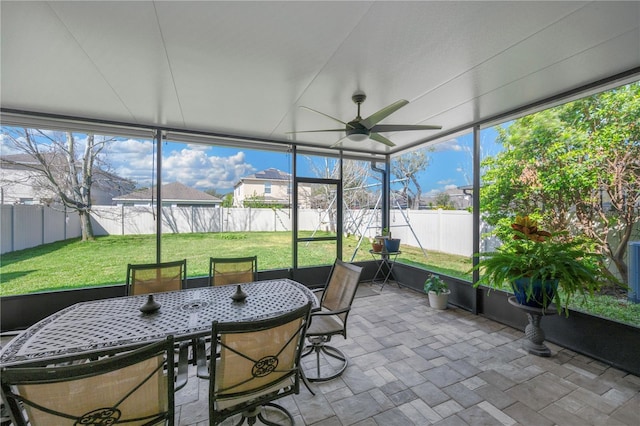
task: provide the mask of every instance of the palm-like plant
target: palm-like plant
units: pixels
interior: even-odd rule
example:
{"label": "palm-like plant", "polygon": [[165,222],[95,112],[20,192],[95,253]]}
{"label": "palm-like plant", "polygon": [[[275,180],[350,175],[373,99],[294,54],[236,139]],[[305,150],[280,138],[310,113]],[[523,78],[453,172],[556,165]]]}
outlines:
{"label": "palm-like plant", "polygon": [[[564,234],[553,234],[538,229],[537,223],[526,216],[518,216],[508,231],[513,235],[513,239],[504,243],[497,251],[479,254],[480,260],[475,268],[481,271],[482,277],[475,285],[485,285],[491,288],[502,288],[504,283],[509,282],[513,288],[515,281],[524,279],[526,300],[536,298],[535,289],[536,283],[545,282],[555,283],[561,291],[550,293],[542,292],[542,298],[547,299],[548,293],[555,304],[568,314],[568,306],[572,297],[577,294],[594,294],[610,276],[602,265],[602,256],[591,251],[587,240],[570,239]],[[542,307],[546,307],[551,300],[541,300]]]}

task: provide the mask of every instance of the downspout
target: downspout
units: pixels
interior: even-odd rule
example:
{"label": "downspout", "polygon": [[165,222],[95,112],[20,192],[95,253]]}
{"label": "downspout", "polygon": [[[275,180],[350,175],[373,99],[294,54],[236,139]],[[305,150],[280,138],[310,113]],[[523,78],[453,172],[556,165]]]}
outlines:
{"label": "downspout", "polygon": [[371,170],[380,173],[382,176],[381,180],[382,182],[381,207],[382,216],[381,219],[382,225],[382,229],[389,228],[390,218],[389,199],[390,201],[390,177],[388,172],[389,166],[389,157],[387,156],[385,161],[386,169],[383,169],[376,166],[376,162],[374,161],[371,162]]}

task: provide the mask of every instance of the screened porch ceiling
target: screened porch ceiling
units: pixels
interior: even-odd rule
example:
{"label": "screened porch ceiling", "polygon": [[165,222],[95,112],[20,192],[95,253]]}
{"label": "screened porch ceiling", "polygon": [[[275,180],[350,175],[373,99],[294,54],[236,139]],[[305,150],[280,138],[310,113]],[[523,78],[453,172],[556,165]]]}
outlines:
{"label": "screened porch ceiling", "polygon": [[30,2],[1,1],[1,105],[7,122],[7,112],[24,111],[268,141],[284,145],[292,144],[325,149],[345,135],[340,132],[286,134],[292,131],[339,128],[341,124],[299,106],[306,106],[347,122],[356,117],[356,106],[350,98],[357,89],[367,94],[361,113],[363,118],[401,98],[411,103],[385,119],[382,124],[437,124],[443,129],[385,133],[397,146],[391,148],[371,140],[343,143],[343,149],[366,153],[393,154],[423,143],[451,137],[475,124],[489,125],[511,116],[604,88],[640,79],[640,2],[524,2],[403,2],[399,1],[311,2],[231,2],[139,1]]}

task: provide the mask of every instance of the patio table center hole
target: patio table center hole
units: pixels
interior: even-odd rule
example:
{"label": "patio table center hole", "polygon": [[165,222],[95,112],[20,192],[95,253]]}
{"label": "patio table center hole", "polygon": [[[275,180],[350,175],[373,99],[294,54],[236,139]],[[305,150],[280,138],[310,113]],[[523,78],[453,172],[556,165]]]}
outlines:
{"label": "patio table center hole", "polygon": [[209,306],[210,303],[206,301],[202,300],[193,300],[185,304],[180,307],[181,310],[186,311],[194,312],[205,308]]}

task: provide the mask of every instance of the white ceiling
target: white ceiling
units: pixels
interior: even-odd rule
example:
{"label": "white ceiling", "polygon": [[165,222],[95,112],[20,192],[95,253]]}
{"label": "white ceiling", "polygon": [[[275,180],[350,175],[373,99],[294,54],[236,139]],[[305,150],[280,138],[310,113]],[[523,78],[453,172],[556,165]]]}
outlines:
{"label": "white ceiling", "polygon": [[303,105],[348,122],[356,116],[356,105],[350,100],[353,92],[360,89],[368,95],[361,112],[364,117],[401,98],[411,102],[381,123],[443,125],[440,131],[414,131],[384,134],[398,145],[393,149],[372,141],[344,143],[344,148],[390,154],[420,142],[449,135],[465,127],[622,73],[630,73],[613,83],[640,80],[640,2],[530,2],[430,1],[282,2],[129,1],[35,2],[1,1],[1,105],[4,110],[22,110],[135,124],[226,134],[328,147],[342,137],[342,133],[313,133],[286,135],[289,131],[334,128],[340,124],[298,106]]}

